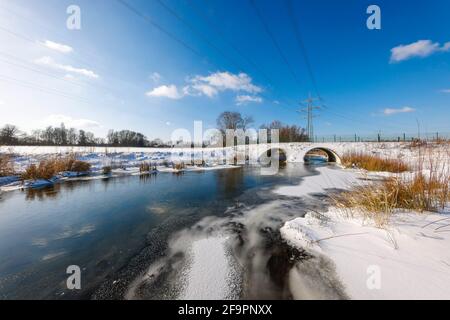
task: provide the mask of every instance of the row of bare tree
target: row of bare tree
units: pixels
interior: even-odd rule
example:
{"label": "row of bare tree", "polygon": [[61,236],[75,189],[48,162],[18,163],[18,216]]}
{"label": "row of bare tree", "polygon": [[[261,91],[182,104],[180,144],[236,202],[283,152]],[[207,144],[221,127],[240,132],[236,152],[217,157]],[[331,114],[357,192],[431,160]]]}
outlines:
{"label": "row of bare tree", "polygon": [[[270,129],[274,129],[278,130],[279,134],[279,142],[303,142],[308,141],[308,137],[306,134],[305,129],[300,127],[301,126],[284,124],[280,121],[276,120],[268,124],[261,125],[260,128],[263,129],[267,129],[268,136],[268,141],[272,141],[270,136],[271,132]],[[253,118],[249,116],[243,116],[238,112],[231,112],[227,111],[222,113],[221,113],[217,119],[217,128],[224,133],[226,129],[241,129],[245,130],[249,128],[254,122]]]}
{"label": "row of bare tree", "polygon": [[[30,134],[20,131],[17,126],[6,124],[0,131],[0,145],[58,145],[65,146],[70,145],[89,146],[115,146],[138,147],[166,147],[173,146],[171,142],[164,143],[161,139],[157,139],[150,141],[144,134],[128,130],[124,130],[118,131],[110,130],[107,135],[106,139],[97,137],[91,132],[65,127],[64,122],[58,127],[54,127],[50,126],[44,129],[34,130]],[[274,121],[266,125],[263,125],[259,128],[268,129],[279,129],[279,142],[298,142],[307,141],[308,139],[304,129],[295,125],[288,125],[284,124],[279,121]],[[244,116],[237,112],[226,111],[220,114],[217,120],[217,128],[223,132],[227,129],[249,129],[254,122],[253,118],[249,116]],[[268,130],[269,135],[271,130]]]}

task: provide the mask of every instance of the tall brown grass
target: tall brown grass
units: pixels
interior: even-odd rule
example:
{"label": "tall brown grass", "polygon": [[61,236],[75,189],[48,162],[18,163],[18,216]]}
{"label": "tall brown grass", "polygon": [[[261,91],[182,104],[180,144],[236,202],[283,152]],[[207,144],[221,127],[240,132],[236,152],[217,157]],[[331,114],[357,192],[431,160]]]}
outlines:
{"label": "tall brown grass", "polygon": [[66,171],[81,172],[87,172],[90,170],[91,166],[88,162],[78,160],[74,160],[76,161],[72,162],[71,166],[66,169]]}
{"label": "tall brown grass", "polygon": [[112,170],[112,167],[110,166],[104,166],[102,169],[103,174],[106,175],[107,175],[111,174]]}
{"label": "tall brown grass", "polygon": [[149,172],[150,170],[150,164],[146,162],[142,162],[140,165],[139,169],[141,173],[144,172]]}
{"label": "tall brown grass", "polygon": [[186,168],[186,166],[184,162],[182,162],[174,164],[173,169],[178,170],[182,170]]}
{"label": "tall brown grass", "polygon": [[403,172],[411,170],[408,165],[402,161],[398,159],[387,159],[377,155],[374,155],[361,152],[346,152],[341,158],[342,164],[347,167],[355,167],[363,169],[370,171],[381,171],[398,173]]}
{"label": "tall brown grass", "polygon": [[76,160],[74,155],[70,155],[66,157],[58,157],[42,160],[37,164],[32,164],[26,168],[25,172],[22,175],[22,179],[26,180],[29,179],[49,179],[59,173],[64,171],[85,172],[89,171],[91,166],[89,163],[80,160]]}
{"label": "tall brown grass", "polygon": [[14,168],[12,158],[10,155],[6,154],[0,154],[0,177],[9,176],[14,174]]}
{"label": "tall brown grass", "polygon": [[388,223],[390,218],[398,209],[402,209],[419,212],[429,211],[430,212],[436,212],[444,208],[450,200],[450,194],[449,190],[450,180],[450,159],[448,150],[440,153],[430,148],[420,150],[414,173],[387,178],[380,182],[374,182],[370,184],[357,187],[349,191],[342,193],[333,199],[338,207],[344,208],[352,215],[357,212],[362,214],[364,218],[369,218],[373,220],[377,226],[382,226]]}

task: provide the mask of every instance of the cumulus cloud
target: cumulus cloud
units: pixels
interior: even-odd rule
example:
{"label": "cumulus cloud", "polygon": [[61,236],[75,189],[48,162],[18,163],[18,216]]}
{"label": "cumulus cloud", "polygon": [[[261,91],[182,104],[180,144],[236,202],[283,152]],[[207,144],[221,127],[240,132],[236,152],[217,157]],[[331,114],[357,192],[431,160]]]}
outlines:
{"label": "cumulus cloud", "polygon": [[89,78],[93,78],[95,79],[99,78],[99,75],[94,72],[94,71],[82,68],[77,68],[70,65],[66,65],[60,64],[54,61],[51,57],[45,56],[35,61],[36,64],[43,65],[47,66],[51,68],[63,71],[70,73],[73,73],[85,76]]}
{"label": "cumulus cloud", "polygon": [[237,105],[244,105],[250,103],[260,103],[263,101],[261,97],[257,96],[243,95],[238,95],[235,100]]}
{"label": "cumulus cloud", "polygon": [[177,87],[174,85],[163,85],[158,87],[157,87],[147,92],[146,95],[152,97],[163,97],[173,99],[180,99],[183,97],[183,93],[179,91]]}
{"label": "cumulus cloud", "polygon": [[41,43],[44,45],[48,48],[65,54],[73,52],[73,48],[70,46],[63,44],[55,42],[48,40],[46,40]]}
{"label": "cumulus cloud", "polygon": [[399,62],[410,59],[416,57],[420,57],[422,58],[427,57],[437,52],[442,51],[450,51],[450,41],[441,46],[438,42],[433,43],[431,40],[420,40],[410,44],[404,45],[400,45],[391,49],[391,55],[390,62],[393,63]]}
{"label": "cumulus cloud", "polygon": [[237,92],[245,92],[254,94],[262,92],[262,88],[257,86],[252,83],[252,78],[245,73],[233,74],[229,72],[217,72],[211,74],[207,76],[196,76],[190,79],[192,89],[196,90],[200,93],[211,97],[215,95],[220,91],[230,90]]}
{"label": "cumulus cloud", "polygon": [[388,108],[384,109],[383,113],[386,115],[391,115],[401,113],[408,113],[415,112],[415,109],[410,107],[404,107],[402,108]]}
{"label": "cumulus cloud", "polygon": [[210,98],[217,96],[220,92],[227,91],[232,91],[238,93],[246,93],[249,95],[243,95],[236,101],[243,100],[240,102],[260,102],[261,98],[257,97],[256,94],[262,92],[262,88],[257,86],[252,83],[252,79],[245,73],[233,74],[229,72],[216,72],[205,76],[197,75],[186,79],[186,83],[183,87],[178,87],[175,85],[163,85],[155,88],[147,92],[147,96],[158,97],[165,97],[173,99],[180,99],[185,96],[206,96]]}
{"label": "cumulus cloud", "polygon": [[62,123],[64,123],[66,127],[71,128],[84,129],[95,128],[100,127],[100,124],[96,121],[87,119],[79,118],[73,118],[69,116],[58,114],[54,114],[49,116],[44,121],[46,125],[54,126],[58,126]]}
{"label": "cumulus cloud", "polygon": [[203,95],[207,96],[211,98],[217,95],[219,91],[218,90],[218,89],[214,87],[207,84],[197,83],[187,86],[184,87],[183,90],[186,95],[190,95],[197,96]]}

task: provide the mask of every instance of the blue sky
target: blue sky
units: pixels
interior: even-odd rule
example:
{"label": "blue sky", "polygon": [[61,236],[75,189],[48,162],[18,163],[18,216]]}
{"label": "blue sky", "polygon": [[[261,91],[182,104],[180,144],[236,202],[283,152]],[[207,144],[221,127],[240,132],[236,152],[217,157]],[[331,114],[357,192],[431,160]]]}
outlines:
{"label": "blue sky", "polygon": [[[205,128],[214,127],[216,118],[222,111],[230,110],[253,116],[256,126],[275,120],[305,126],[305,120],[295,111],[310,92],[317,95],[295,35],[285,1],[254,0],[257,8],[282,52],[281,57],[250,2],[246,0],[125,0],[177,39],[162,32],[116,1],[4,0],[0,2],[0,124],[13,123],[26,131],[61,122],[104,136],[108,129],[131,129],[145,133],[148,137],[168,139],[175,128],[193,129],[193,120],[202,120]],[[316,82],[325,107],[318,111],[314,126],[318,135],[416,132],[418,120],[422,131],[449,132],[450,108],[450,2],[445,0],[413,1],[392,1],[336,0],[294,1],[294,15],[299,27]],[[368,30],[366,26],[366,7],[376,3],[381,9],[381,30]],[[81,8],[81,30],[66,29],[67,8],[72,3]],[[188,23],[188,27],[164,7],[162,3]]]}

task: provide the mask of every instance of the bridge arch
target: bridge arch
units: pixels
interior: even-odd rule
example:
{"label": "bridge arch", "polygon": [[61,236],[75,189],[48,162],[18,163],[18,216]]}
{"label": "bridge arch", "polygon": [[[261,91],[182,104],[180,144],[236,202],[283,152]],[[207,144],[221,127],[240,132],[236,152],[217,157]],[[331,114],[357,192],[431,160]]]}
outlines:
{"label": "bridge arch", "polygon": [[269,148],[261,154],[258,157],[258,162],[261,164],[266,165],[270,165],[270,161],[272,160],[272,156],[277,157],[279,162],[283,163],[287,162],[287,152],[283,148],[277,147],[272,147],[274,148]]}
{"label": "bridge arch", "polygon": [[308,156],[312,156],[316,155],[318,156],[322,155],[326,156],[327,162],[340,164],[341,160],[338,154],[333,150],[329,148],[325,147],[317,146],[319,147],[314,147],[305,152],[305,153],[303,158],[304,162],[308,162]]}

